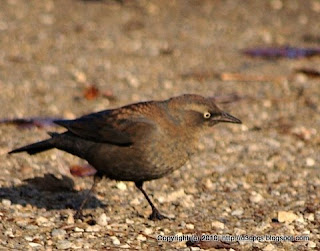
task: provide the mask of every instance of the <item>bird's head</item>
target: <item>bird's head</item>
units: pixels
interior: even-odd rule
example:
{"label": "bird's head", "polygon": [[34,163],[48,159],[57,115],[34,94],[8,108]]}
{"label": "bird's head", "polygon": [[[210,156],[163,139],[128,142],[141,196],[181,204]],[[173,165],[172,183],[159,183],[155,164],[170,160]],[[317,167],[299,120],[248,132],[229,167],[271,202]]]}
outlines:
{"label": "bird's head", "polygon": [[171,109],[176,111],[174,116],[176,116],[177,121],[191,127],[196,127],[200,128],[209,127],[221,122],[230,123],[241,123],[241,121],[233,116],[219,109],[215,103],[213,98],[206,98],[202,96],[198,95],[190,94],[186,94],[181,96],[175,97],[168,100],[168,104],[171,108]]}

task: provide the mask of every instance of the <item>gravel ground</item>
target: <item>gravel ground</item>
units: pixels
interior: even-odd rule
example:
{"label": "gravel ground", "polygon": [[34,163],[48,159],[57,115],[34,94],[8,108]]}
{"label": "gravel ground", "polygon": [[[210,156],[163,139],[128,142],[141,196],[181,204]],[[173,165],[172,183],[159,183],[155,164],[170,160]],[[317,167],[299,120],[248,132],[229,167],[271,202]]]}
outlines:
{"label": "gravel ground", "polygon": [[[242,49],[258,46],[289,45],[303,47],[319,47],[320,2],[291,0],[253,1],[233,0],[174,1],[48,0],[8,0],[0,2],[0,118],[60,117],[69,118],[142,100],[163,99],[184,93],[193,93],[217,97],[221,107],[242,120],[243,126],[220,124],[203,136],[197,155],[185,166],[168,177],[146,183],[146,189],[163,213],[175,219],[153,222],[147,219],[151,209],[132,183],[117,182],[104,179],[85,210],[87,217],[82,220],[74,220],[73,213],[92,184],[92,177],[72,177],[68,169],[73,165],[84,164],[82,160],[55,149],[32,157],[25,154],[9,156],[5,153],[13,148],[45,138],[47,130],[60,130],[56,128],[23,128],[6,124],[0,126],[0,248],[6,250],[104,249],[153,250],[165,249],[190,250],[222,248],[226,250],[320,250],[320,176],[319,172],[320,118],[320,79],[296,73],[296,68],[309,68],[319,70],[320,57],[270,60],[250,58],[240,53]],[[198,247],[188,248],[185,241],[166,242],[157,240],[157,235],[170,236],[180,235],[191,236],[198,234],[257,237],[266,236],[307,236],[309,241],[273,241],[203,242],[195,243]],[[84,90],[93,84],[102,95],[84,98]]]}

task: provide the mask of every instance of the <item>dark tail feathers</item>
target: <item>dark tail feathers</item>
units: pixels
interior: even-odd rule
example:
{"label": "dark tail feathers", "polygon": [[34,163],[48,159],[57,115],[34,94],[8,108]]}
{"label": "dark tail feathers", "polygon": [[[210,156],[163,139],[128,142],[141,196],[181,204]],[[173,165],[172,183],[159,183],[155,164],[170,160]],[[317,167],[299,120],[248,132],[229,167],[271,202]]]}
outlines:
{"label": "dark tail feathers", "polygon": [[[51,149],[55,147],[53,143],[54,143],[54,139],[52,138],[49,139],[35,143],[19,148],[13,150],[8,153],[9,154],[17,153],[22,152],[26,152],[31,155]],[[50,136],[53,137],[60,134],[54,133],[49,133]]]}

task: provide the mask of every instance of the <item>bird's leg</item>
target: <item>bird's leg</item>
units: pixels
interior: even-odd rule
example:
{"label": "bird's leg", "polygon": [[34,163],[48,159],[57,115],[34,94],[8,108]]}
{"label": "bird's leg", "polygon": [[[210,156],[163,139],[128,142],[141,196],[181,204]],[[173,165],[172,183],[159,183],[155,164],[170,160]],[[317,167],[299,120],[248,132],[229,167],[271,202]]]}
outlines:
{"label": "bird's leg", "polygon": [[85,206],[89,199],[91,194],[95,191],[95,187],[96,188],[98,183],[101,181],[102,177],[102,176],[96,173],[94,176],[94,180],[93,184],[91,188],[87,193],[80,206],[76,212],[74,216],[75,219],[79,219],[83,217],[82,210],[84,206]]}
{"label": "bird's leg", "polygon": [[150,220],[161,220],[167,218],[166,216],[162,215],[159,211],[154,205],[143,188],[143,182],[142,182],[138,181],[140,182],[135,182],[136,187],[142,192],[144,196],[147,200],[152,209],[152,212],[150,216],[149,217]]}

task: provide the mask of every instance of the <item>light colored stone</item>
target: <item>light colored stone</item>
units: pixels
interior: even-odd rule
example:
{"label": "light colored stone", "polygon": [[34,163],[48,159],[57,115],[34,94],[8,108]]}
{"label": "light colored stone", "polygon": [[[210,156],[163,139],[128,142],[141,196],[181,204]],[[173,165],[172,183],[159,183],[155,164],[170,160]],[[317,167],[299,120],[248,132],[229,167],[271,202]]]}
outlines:
{"label": "light colored stone", "polygon": [[315,160],[312,158],[306,158],[306,165],[309,167],[311,167],[315,165]]}
{"label": "light colored stone", "polygon": [[34,239],[30,236],[25,236],[24,239],[30,242],[34,241],[32,240]]}
{"label": "light colored stone", "polygon": [[75,220],[74,222],[74,218],[73,214],[69,214],[67,220],[67,224],[69,225],[74,224]]}
{"label": "light colored stone", "polygon": [[76,81],[80,83],[85,83],[87,82],[87,78],[86,74],[77,70],[76,69],[73,73],[74,76]]}
{"label": "light colored stone", "polygon": [[192,230],[194,229],[194,225],[192,224],[186,224],[186,228]]}
{"label": "light colored stone", "polygon": [[126,221],[127,224],[133,224],[135,222],[132,220],[127,218]]}
{"label": "light colored stone", "polygon": [[116,183],[116,187],[120,190],[123,191],[127,190],[127,186],[124,182],[120,181]]}
{"label": "light colored stone", "polygon": [[146,241],[147,238],[144,236],[140,234],[137,236],[137,240],[142,241]]}
{"label": "light colored stone", "polygon": [[2,205],[5,207],[10,207],[12,203],[11,202],[10,200],[6,199],[2,199]]}
{"label": "light colored stone", "polygon": [[185,196],[185,193],[183,188],[182,188],[180,189],[179,189],[170,193],[165,197],[160,196],[158,200],[159,200],[160,203],[168,202],[172,202],[178,200],[176,199],[183,197],[181,196]]}
{"label": "light colored stone", "polygon": [[119,239],[115,236],[111,236],[110,239],[111,239],[113,244],[116,245],[120,245],[121,243]]}
{"label": "light colored stone", "polygon": [[105,213],[102,213],[97,220],[97,224],[101,226],[105,226],[108,225],[108,220],[110,220],[110,216],[109,218]]}
{"label": "light colored stone", "polygon": [[224,223],[223,223],[219,221],[213,221],[211,224],[212,227],[216,229],[224,229],[225,226]]}
{"label": "light colored stone", "polygon": [[306,219],[309,221],[314,221],[315,219],[315,215],[312,213],[306,215]]}
{"label": "light colored stone", "polygon": [[238,235],[242,235],[246,234],[246,230],[238,228],[234,228],[234,234]]}
{"label": "light colored stone", "polygon": [[130,205],[135,206],[142,204],[141,203],[140,199],[137,197],[135,198],[130,201]]}
{"label": "light colored stone", "polygon": [[191,195],[186,194],[183,188],[182,188],[168,194],[165,196],[160,196],[159,195],[158,200],[161,204],[166,202],[169,203],[175,201],[177,201],[183,206],[191,208],[195,206],[193,196]]}
{"label": "light colored stone", "polygon": [[310,233],[310,230],[305,230],[301,233],[304,235],[310,235],[311,231]]}
{"label": "light colored stone", "polygon": [[92,226],[88,226],[85,231],[88,232],[97,232],[101,231],[101,226],[99,225],[96,225]]}
{"label": "light colored stone", "polygon": [[4,230],[4,235],[10,237],[10,238],[14,238],[15,237],[13,233],[12,228],[8,228],[5,232]]}
{"label": "light colored stone", "polygon": [[144,231],[145,234],[149,235],[153,233],[153,229],[151,228],[145,228]]}
{"label": "light colored stone", "polygon": [[237,209],[231,212],[231,215],[234,216],[239,216],[243,214],[243,212],[244,212],[242,208],[238,208],[240,209]]}
{"label": "light colored stone", "polygon": [[70,241],[66,240],[59,240],[56,244],[57,249],[62,249],[62,250],[71,248],[72,244]]}
{"label": "light colored stone", "polygon": [[267,246],[263,248],[263,251],[273,251],[277,250],[275,246],[271,244],[268,244]]}
{"label": "light colored stone", "polygon": [[273,9],[278,10],[282,9],[283,7],[283,2],[280,0],[273,0],[269,2],[271,3],[270,4]]}
{"label": "light colored stone", "polygon": [[27,230],[35,230],[39,229],[39,226],[31,224],[28,225],[24,228]]}
{"label": "light colored stone", "polygon": [[76,232],[84,232],[84,229],[77,227],[75,227],[74,230]]}
{"label": "light colored stone", "polygon": [[282,223],[284,222],[287,223],[291,223],[297,219],[298,219],[298,216],[292,212],[290,211],[279,211],[278,214],[278,221]]}
{"label": "light colored stone", "polygon": [[252,192],[252,194],[249,199],[251,199],[249,200],[253,203],[259,203],[263,201],[264,199],[262,195],[258,193],[254,192]]}
{"label": "light colored stone", "polygon": [[126,82],[132,87],[137,88],[139,87],[141,83],[140,82],[137,78],[130,73],[127,73],[125,77]]}
{"label": "light colored stone", "polygon": [[51,236],[54,238],[61,239],[65,237],[66,233],[67,232],[63,229],[53,229],[51,233]]}
{"label": "light colored stone", "polygon": [[316,246],[317,246],[315,242],[311,241],[309,241],[308,244],[308,248],[316,248]]}
{"label": "light colored stone", "polygon": [[302,215],[299,215],[295,221],[298,223],[305,225],[307,224],[305,220]]}
{"label": "light colored stone", "polygon": [[30,244],[28,245],[34,248],[38,248],[42,246],[41,244],[32,242],[27,243]]}
{"label": "light colored stone", "polygon": [[48,223],[48,219],[44,217],[41,216],[37,218],[36,221],[37,225],[43,225],[47,223]]}

